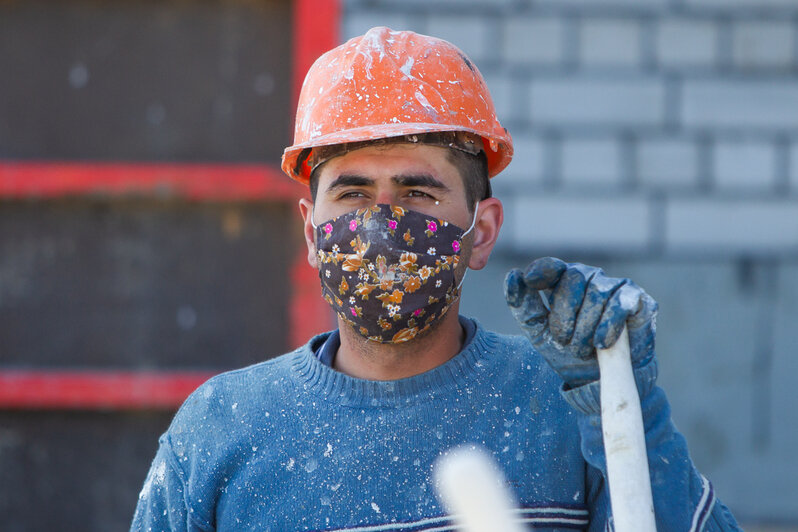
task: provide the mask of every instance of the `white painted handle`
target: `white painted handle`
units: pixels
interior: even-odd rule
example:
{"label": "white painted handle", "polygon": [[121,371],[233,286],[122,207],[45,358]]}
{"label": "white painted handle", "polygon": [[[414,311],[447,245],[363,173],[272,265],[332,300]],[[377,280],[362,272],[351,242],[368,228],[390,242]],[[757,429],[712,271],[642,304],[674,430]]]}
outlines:
{"label": "white painted handle", "polygon": [[617,342],[609,348],[596,350],[600,372],[600,394],[603,437],[614,526],[615,532],[655,532],[656,528],[640,401],[635,382],[631,363],[628,333],[625,326]]}
{"label": "white painted handle", "polygon": [[474,448],[461,447],[452,450],[436,462],[434,470],[436,480],[435,485],[440,499],[460,529],[466,532],[523,532],[524,528],[517,521],[519,515],[515,510],[515,501],[505,482],[501,471],[487,452]]}

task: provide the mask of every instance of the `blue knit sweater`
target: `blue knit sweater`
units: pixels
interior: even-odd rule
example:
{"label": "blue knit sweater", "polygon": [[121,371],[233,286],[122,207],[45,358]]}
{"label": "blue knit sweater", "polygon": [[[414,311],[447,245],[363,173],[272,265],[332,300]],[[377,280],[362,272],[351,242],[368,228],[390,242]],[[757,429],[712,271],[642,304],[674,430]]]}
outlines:
{"label": "blue knit sweater", "polygon": [[[446,449],[463,444],[477,444],[492,452],[522,507],[516,517],[537,530],[581,529],[606,530],[609,512],[598,406],[593,389],[577,389],[561,394],[559,380],[523,337],[500,336],[478,327],[472,341],[452,360],[424,374],[396,381],[368,381],[348,377],[322,364],[313,354],[330,334],[317,336],[300,349],[271,360],[212,378],[188,398],[165,433],[139,499],[132,530],[332,530],[389,531],[455,530],[435,496],[431,478],[431,465]],[[643,399],[655,509],[659,532],[698,530],[716,531],[739,530],[730,513],[714,496],[711,486],[692,466],[684,439],[673,429],[666,397],[653,385]]]}

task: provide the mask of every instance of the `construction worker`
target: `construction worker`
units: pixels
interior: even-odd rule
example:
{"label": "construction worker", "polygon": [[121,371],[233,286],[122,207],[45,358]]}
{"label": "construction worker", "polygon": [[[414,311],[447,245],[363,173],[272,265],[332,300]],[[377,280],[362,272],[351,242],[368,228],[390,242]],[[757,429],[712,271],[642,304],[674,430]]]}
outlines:
{"label": "construction worker", "polygon": [[311,200],[300,200],[309,263],[319,270],[322,295],[337,314],[338,330],[319,335],[292,353],[210,379],[187,400],[164,435],[139,499],[132,530],[451,530],[453,525],[436,497],[431,474],[434,461],[455,446],[472,443],[488,450],[500,467],[520,506],[516,519],[538,529],[608,530],[611,520],[599,414],[596,348],[610,346],[627,323],[634,369],[642,404],[657,524],[660,531],[738,530],[733,517],[714,495],[711,484],[694,469],[683,438],[674,430],[664,392],[655,385],[657,370],[654,345],[656,303],[632,281],[607,277],[599,269],[546,257],[507,275],[506,300],[526,336],[510,337],[493,333],[457,312],[465,270],[484,268],[499,233],[503,214],[501,202],[491,196],[489,180],[509,163],[513,151],[511,137],[497,120],[488,88],[474,64],[453,45],[435,38],[380,27],[331,50],[316,61],[305,79],[298,107],[294,145],[284,150],[283,171],[310,188]]}

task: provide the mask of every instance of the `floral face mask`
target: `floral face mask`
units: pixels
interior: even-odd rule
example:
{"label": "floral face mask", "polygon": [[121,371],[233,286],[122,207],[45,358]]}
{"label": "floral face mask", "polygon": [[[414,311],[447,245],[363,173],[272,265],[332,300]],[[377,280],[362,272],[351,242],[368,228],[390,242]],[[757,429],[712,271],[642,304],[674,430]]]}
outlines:
{"label": "floral face mask", "polygon": [[438,218],[397,206],[379,204],[351,212],[315,226],[317,253],[323,297],[342,319],[367,339],[382,343],[399,343],[411,340],[431,328],[435,322],[441,319],[460,295],[460,285],[455,278],[455,269],[459,263],[462,240],[473,228],[474,220],[467,231]]}

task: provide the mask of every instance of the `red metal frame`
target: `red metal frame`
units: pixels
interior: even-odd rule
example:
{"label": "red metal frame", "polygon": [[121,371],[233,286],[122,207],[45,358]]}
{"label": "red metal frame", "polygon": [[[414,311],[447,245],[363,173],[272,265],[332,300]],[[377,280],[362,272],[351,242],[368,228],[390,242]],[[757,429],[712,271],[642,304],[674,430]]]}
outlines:
{"label": "red metal frame", "polygon": [[339,32],[341,14],[339,0],[295,0],[294,5],[293,47],[294,51],[293,66],[293,108],[295,108],[305,75],[314,61],[325,52],[339,44],[340,37]]}
{"label": "red metal frame", "polygon": [[[295,108],[305,75],[314,61],[322,54],[339,44],[339,32],[341,11],[339,0],[295,0],[293,18],[293,79],[292,84],[293,104],[291,108]],[[295,258],[292,278],[293,294],[290,310],[290,321],[293,327],[289,336],[293,346],[300,346],[313,335],[329,327],[332,323],[329,307],[321,298],[317,270],[309,266],[304,249]]]}
{"label": "red metal frame", "polygon": [[[292,182],[277,168],[270,165],[231,164],[133,163],[0,161],[0,198],[58,198],[68,196],[170,196],[199,201],[244,200],[297,201],[306,191]],[[175,408],[198,386],[213,374],[207,372],[137,371],[82,371],[0,370],[0,409],[134,409]],[[306,72],[317,57],[339,43],[340,0],[294,0],[292,89],[294,108]],[[304,245],[292,265],[289,342],[293,346],[301,345],[312,335],[330,326],[332,322],[329,309],[320,296],[317,272],[307,263]]]}
{"label": "red metal frame", "polygon": [[171,163],[137,163],[59,162],[25,162],[13,161],[0,164],[0,196],[7,198],[47,198],[94,195],[105,196],[143,195],[173,196],[194,200],[265,200],[292,201],[299,198],[303,191],[278,169],[270,165],[258,165]]}
{"label": "red metal frame", "polygon": [[7,370],[0,373],[0,406],[7,409],[46,409],[50,410],[77,409],[134,409],[173,408],[182,403],[188,395],[213,374],[208,372],[164,372],[78,371],[23,371]]}

